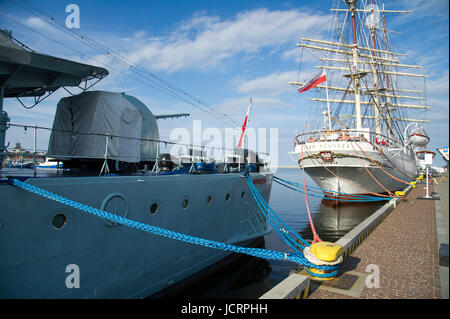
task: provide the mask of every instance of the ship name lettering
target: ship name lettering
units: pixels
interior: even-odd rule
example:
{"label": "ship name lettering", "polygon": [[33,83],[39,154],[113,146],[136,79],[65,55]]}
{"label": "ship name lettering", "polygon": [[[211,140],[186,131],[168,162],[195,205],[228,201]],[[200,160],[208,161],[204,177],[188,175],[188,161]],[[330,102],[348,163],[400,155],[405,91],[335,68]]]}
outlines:
{"label": "ship name lettering", "polygon": [[257,185],[258,184],[264,184],[268,181],[267,180],[266,178],[259,178],[261,179],[257,179],[253,180],[253,184]]}

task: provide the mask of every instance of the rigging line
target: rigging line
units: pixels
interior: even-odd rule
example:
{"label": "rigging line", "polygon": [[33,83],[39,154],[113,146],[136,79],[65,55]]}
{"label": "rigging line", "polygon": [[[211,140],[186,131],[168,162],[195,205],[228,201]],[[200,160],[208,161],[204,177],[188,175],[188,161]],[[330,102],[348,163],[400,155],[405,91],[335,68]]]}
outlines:
{"label": "rigging line", "polygon": [[[29,4],[35,11],[41,12],[41,14],[33,12],[29,9],[21,5],[13,0],[9,0],[36,16],[43,19],[43,21],[51,26],[56,28],[60,27],[59,30],[63,32],[77,40],[84,40],[83,43],[88,46],[92,48],[100,53],[105,54],[101,50],[96,47],[96,45],[105,48],[107,52],[106,55],[117,60],[128,68],[130,69],[133,67],[132,63],[124,63],[121,59],[126,60],[126,58],[117,58],[110,54],[111,50],[105,46],[100,43],[95,41],[96,40],[91,40],[87,37],[78,33],[71,29],[68,29],[57,20],[51,17]],[[49,18],[50,22],[55,22],[57,23],[56,27],[54,24],[48,22],[47,19],[43,18],[43,14],[44,15]],[[95,44],[86,43],[91,42]],[[161,85],[161,83],[158,84]]]}
{"label": "rigging line", "polygon": [[395,180],[396,180],[405,184],[410,185],[410,183],[402,180],[392,175],[388,172],[380,165],[374,161],[371,157],[368,156],[361,146],[357,143],[355,143],[367,158],[389,176]]}
{"label": "rigging line", "polygon": [[16,42],[24,48],[30,51],[31,52],[36,52],[33,50],[29,47],[20,41],[11,34],[6,34],[6,32],[4,30],[0,29],[0,33],[1,32],[5,34]]}
{"label": "rigging line", "polygon": [[[309,191],[312,196],[314,196],[319,197],[314,193],[331,193],[335,195],[335,196],[340,195],[345,195],[345,197],[350,199],[353,198],[356,200],[360,200],[379,199],[379,197],[367,196],[368,195],[352,194],[346,193],[330,190],[324,189],[317,187],[311,186],[307,186],[307,190]],[[275,182],[279,183],[284,186],[293,190],[300,191],[294,188],[292,188],[295,187],[299,188],[300,189],[304,189],[302,185],[298,183],[282,179],[275,176],[273,178]],[[325,196],[325,197],[321,196],[321,198],[329,198]],[[292,187],[288,185],[292,185],[293,187]]]}
{"label": "rigging line", "polygon": [[[342,201],[343,202],[347,202],[362,203],[380,201],[389,200],[392,198],[388,197],[389,198],[371,197],[369,196],[365,198],[361,198],[355,197],[356,196],[351,194],[349,195],[345,194],[340,198],[337,197],[339,196],[336,192],[332,191],[330,192],[322,191],[327,195],[320,195],[312,193],[310,193],[310,196],[322,199],[330,200],[338,202]],[[302,193],[304,192],[304,190],[296,189],[295,188],[276,180],[273,181],[285,187],[297,192]]]}
{"label": "rigging line", "polygon": [[[400,172],[405,176],[411,178],[415,177],[406,173],[391,162],[390,158],[383,152],[382,148],[375,145],[372,142],[368,141],[369,144],[371,144],[371,146],[379,151],[380,155],[384,156],[386,159],[394,168]],[[393,156],[390,157],[393,158]]]}
{"label": "rigging line", "polygon": [[322,241],[318,235],[316,231],[313,223],[309,206],[306,188],[305,174],[304,170],[303,155],[303,144],[301,144],[301,152],[302,160],[301,158],[302,173],[304,189],[305,202],[307,209],[309,221],[313,234],[313,244],[317,242],[321,242]]}
{"label": "rigging line", "polygon": [[[87,54],[86,54],[67,45],[42,33],[25,25],[10,17],[4,15],[0,13],[0,16],[29,30],[43,37],[55,42],[60,45],[79,54],[83,57],[88,57]],[[115,70],[123,74],[125,74],[125,73],[118,69],[110,66],[107,64],[100,61],[95,58],[92,58],[93,60],[106,67],[110,67]]]}
{"label": "rigging line", "polygon": [[[383,111],[382,113],[381,105],[375,101],[375,97],[370,93],[368,94],[369,98],[369,101],[370,99],[372,103],[374,103],[379,112],[379,115],[382,119],[385,124],[389,129],[393,135],[396,135],[392,129],[393,128],[389,127],[388,115],[385,115]],[[367,81],[364,78],[363,82],[367,91],[370,92]],[[399,133],[398,131],[397,134]],[[392,124],[391,125],[392,127]]]}
{"label": "rigging line", "polygon": [[[378,110],[379,115],[383,120],[387,127],[388,126],[389,128],[388,120],[387,116],[384,115],[384,112],[382,112],[381,107],[379,103],[376,103],[375,98],[371,93],[369,93],[368,96],[369,96],[369,100],[371,100],[371,102],[375,104],[375,105]],[[365,86],[367,91],[370,92],[369,88],[366,80],[361,81],[363,82]],[[369,108],[367,106],[365,114],[366,116]],[[391,133],[395,133],[393,132],[391,131]]]}
{"label": "rigging line", "polygon": [[[336,111],[335,115],[338,117],[341,111],[343,106],[344,106],[344,103],[339,103],[338,107]],[[342,97],[342,100],[346,100],[345,99],[348,93],[349,88],[352,82],[351,79],[348,84],[345,92]]]}
{"label": "rigging line", "polygon": [[353,150],[357,156],[360,162],[364,168],[367,172],[377,184],[383,188],[392,198],[393,196],[393,194],[383,185],[376,179],[364,164],[360,157],[357,153],[354,147],[353,146],[352,142],[350,139],[350,144]]}
{"label": "rigging line", "polygon": [[[130,60],[127,59],[116,54],[109,48],[97,41],[91,39],[83,35],[78,33],[71,29],[68,29],[60,22],[32,6],[33,5],[27,4],[34,9],[29,9],[21,5],[14,0],[10,0],[19,6],[38,17],[42,18],[42,14],[43,15],[49,18],[51,22],[56,22],[60,26],[60,30],[87,45],[97,51],[109,57],[117,60],[123,64],[128,68],[137,72],[141,69],[145,71],[139,71],[144,74],[147,73],[161,83],[154,83],[163,86],[167,86],[169,89],[178,90],[178,92],[188,97],[198,104],[202,104],[211,107],[210,105],[202,101],[191,94],[186,92],[179,88],[175,85],[161,78],[145,68],[140,66],[136,64],[134,68]],[[225,113],[221,113],[211,108],[210,112],[214,112],[223,117],[227,118],[236,125],[239,126],[241,125],[235,121]],[[97,46],[103,47],[107,51],[106,54],[104,52],[97,48]],[[45,22],[51,26],[55,27],[55,25],[50,23],[44,19]],[[94,43],[93,45],[88,44],[86,41]],[[34,14],[31,10],[35,10]],[[37,12],[41,12],[41,15]]]}
{"label": "rigging line", "polygon": [[[95,58],[90,58],[100,64],[106,67],[114,70],[141,83],[150,87],[166,95],[172,96],[172,97],[188,104],[198,109],[207,113],[211,116],[216,118],[222,121],[226,121],[223,119],[219,119],[216,114],[213,113],[208,110],[203,108],[180,96],[173,92],[168,91],[167,89],[156,86],[152,83],[143,80],[133,76],[117,68],[107,64]],[[29,30],[62,46],[79,54],[83,57],[88,57],[86,54],[72,47],[70,47],[65,44],[42,33],[25,25],[10,17],[4,15],[0,13],[0,16]],[[228,122],[227,124],[234,126],[235,125]]]}
{"label": "rigging line", "polygon": [[[189,104],[204,111],[204,112],[208,113],[209,110],[202,109],[202,108],[192,104],[192,102],[189,102],[185,99],[178,96],[176,92],[171,92],[165,87],[160,83],[154,82],[152,83],[154,84],[145,83],[149,86],[153,88],[158,90],[154,85],[160,85],[161,87],[159,91],[165,94],[173,97]],[[121,61],[117,58],[112,56],[107,51],[107,56],[111,58],[113,58],[120,61],[122,65],[124,65],[123,61]],[[133,70],[131,65],[125,64],[126,68],[129,69]],[[91,45],[89,45],[92,48],[95,49],[100,52],[103,53],[96,48]],[[63,27],[63,32],[67,33],[67,29]],[[44,20],[46,23],[53,27],[55,26],[51,24]],[[51,17],[51,21],[55,21],[60,24],[60,23],[52,18]],[[218,117],[210,113],[209,115],[210,115],[214,117]],[[30,11],[28,9],[22,6],[25,10]],[[131,76],[122,72],[121,73],[131,77]],[[87,56],[85,54],[81,53],[83,56]],[[82,36],[81,37],[82,39],[86,39]],[[198,103],[200,102],[195,100],[193,100]],[[78,37],[75,39],[80,40]],[[184,91],[185,95],[187,95],[186,91],[185,93]],[[84,42],[83,43],[87,45],[88,45]],[[137,80],[136,78],[132,77],[133,78]],[[37,15],[40,17],[42,16]],[[104,63],[101,64],[105,65]],[[232,121],[235,123],[237,122]],[[145,79],[147,79],[146,76]],[[231,123],[226,123],[229,124]]]}
{"label": "rigging line", "polygon": [[78,131],[57,129],[40,126],[28,125],[18,124],[12,123],[8,123],[9,126],[26,128],[31,127],[48,131],[53,132],[58,132],[70,134],[75,134],[97,136],[101,136],[105,137],[108,136],[111,138],[119,138],[131,140],[137,140],[145,142],[155,142],[173,145],[179,145],[193,147],[213,149],[217,149],[224,150],[233,151],[236,149],[232,148],[217,147],[205,145],[198,145],[187,143],[182,143],[165,140],[144,138],[140,138],[125,136],[114,135],[105,133],[97,133]]}
{"label": "rigging line", "polygon": [[299,66],[297,76],[297,81],[300,81],[301,67],[302,66],[303,52],[304,47],[303,46],[300,48],[299,59]]}

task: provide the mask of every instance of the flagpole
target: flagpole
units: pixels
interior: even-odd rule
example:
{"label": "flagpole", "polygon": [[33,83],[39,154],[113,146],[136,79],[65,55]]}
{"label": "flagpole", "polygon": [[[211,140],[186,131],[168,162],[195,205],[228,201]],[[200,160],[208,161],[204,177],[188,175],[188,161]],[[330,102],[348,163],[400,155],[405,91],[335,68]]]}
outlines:
{"label": "flagpole", "polygon": [[297,89],[299,93],[301,93],[311,89],[315,87],[321,83],[326,82],[325,86],[326,90],[326,94],[328,114],[328,120],[329,130],[331,130],[331,114],[329,102],[328,89],[327,78],[325,69],[322,70],[322,71],[307,82]]}
{"label": "flagpole", "polygon": [[[328,82],[327,80],[325,81],[326,91],[327,104],[328,118],[329,129],[331,132],[331,117],[329,101],[328,92]],[[326,76],[326,71],[325,74]]]}
{"label": "flagpole", "polygon": [[241,136],[237,147],[240,148],[242,147],[243,140],[245,133],[247,125],[248,125],[250,112],[251,110],[252,102],[252,98],[250,98],[249,104],[246,116],[244,120],[244,125],[243,123],[242,129]]}

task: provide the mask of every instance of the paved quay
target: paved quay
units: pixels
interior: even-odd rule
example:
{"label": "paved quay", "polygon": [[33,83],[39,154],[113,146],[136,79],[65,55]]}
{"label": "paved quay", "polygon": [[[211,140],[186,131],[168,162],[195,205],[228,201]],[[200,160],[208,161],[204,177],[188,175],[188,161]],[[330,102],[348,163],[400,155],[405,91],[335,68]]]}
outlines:
{"label": "paved quay", "polygon": [[[445,238],[448,246],[448,226],[437,224],[438,219],[440,224],[446,219],[448,224],[448,174],[440,180],[440,185],[433,188],[439,194],[432,194],[443,199],[437,204],[439,210],[435,210],[436,200],[421,200],[416,197],[426,195],[425,185],[421,184],[412,190],[406,197],[370,234],[347,258],[342,265],[338,278],[332,281],[321,281],[311,280],[309,299],[433,299],[448,298],[448,267],[439,266],[439,248]],[[446,270],[447,278],[442,278],[442,269]],[[441,281],[445,282],[443,288],[441,293]],[[434,191],[431,183],[429,193]],[[442,229],[447,232],[442,237]]]}

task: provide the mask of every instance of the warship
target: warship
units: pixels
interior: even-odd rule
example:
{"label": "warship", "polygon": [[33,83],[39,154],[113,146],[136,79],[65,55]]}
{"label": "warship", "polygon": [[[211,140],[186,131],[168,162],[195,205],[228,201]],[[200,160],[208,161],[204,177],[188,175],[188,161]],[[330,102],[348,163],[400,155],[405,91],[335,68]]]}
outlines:
{"label": "warship", "polygon": [[[174,289],[210,273],[230,257],[231,253],[195,245],[150,234],[90,215],[73,208],[15,187],[7,181],[14,178],[80,203],[133,220],[177,232],[224,243],[245,246],[259,245],[264,235],[271,231],[253,198],[243,173],[245,163],[253,182],[266,202],[270,199],[272,175],[263,156],[242,148],[237,148],[220,160],[214,162],[203,156],[202,149],[189,149],[182,161],[160,152],[160,145],[167,143],[159,138],[158,119],[185,115],[155,115],[138,98],[122,93],[99,91],[89,91],[90,83],[96,83],[108,75],[107,69],[38,53],[17,43],[9,32],[0,32],[0,161],[9,155],[5,140],[7,128],[14,126],[3,107],[3,99],[16,99],[23,103],[24,98],[34,98],[35,105],[60,88],[77,87],[84,89],[82,93],[62,98],[58,103],[52,128],[31,126],[35,133],[41,130],[51,130],[47,156],[59,165],[54,169],[0,170],[0,298],[137,298],[166,296]],[[74,285],[75,269],[80,281]]]}

